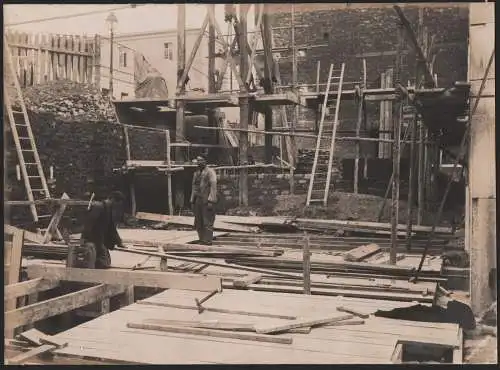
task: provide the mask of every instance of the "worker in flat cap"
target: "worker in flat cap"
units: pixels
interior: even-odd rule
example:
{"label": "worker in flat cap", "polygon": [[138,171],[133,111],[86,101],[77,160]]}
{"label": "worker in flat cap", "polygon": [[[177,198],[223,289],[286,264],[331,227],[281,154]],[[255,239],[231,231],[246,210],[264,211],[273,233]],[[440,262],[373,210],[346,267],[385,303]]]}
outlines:
{"label": "worker in flat cap", "polygon": [[200,244],[211,245],[213,237],[213,227],[215,219],[215,205],[217,201],[217,179],[215,171],[207,165],[206,155],[199,155],[193,162],[197,163],[197,168],[193,176],[191,197],[190,201],[194,214],[195,219],[194,226],[198,234]]}

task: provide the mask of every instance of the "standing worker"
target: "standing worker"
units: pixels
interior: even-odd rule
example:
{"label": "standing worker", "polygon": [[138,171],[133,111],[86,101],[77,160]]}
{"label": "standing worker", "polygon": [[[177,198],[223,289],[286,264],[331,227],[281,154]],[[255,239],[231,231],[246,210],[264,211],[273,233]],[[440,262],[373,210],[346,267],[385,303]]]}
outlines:
{"label": "standing worker", "polygon": [[194,225],[198,234],[200,244],[211,245],[213,237],[213,227],[215,220],[215,205],[217,201],[217,180],[215,171],[207,166],[206,156],[198,156],[195,160],[198,166],[193,177],[191,197],[190,201],[193,209],[195,220]]}
{"label": "standing worker", "polygon": [[105,269],[111,267],[111,257],[109,251],[113,249],[116,245],[122,247],[122,242],[117,230],[117,221],[121,218],[123,211],[123,207],[124,195],[118,191],[113,191],[107,199],[101,202],[92,203],[90,210],[88,211],[84,225],[84,229],[81,236],[79,252],[76,253],[77,265],[72,267],[83,267],[101,269]]}

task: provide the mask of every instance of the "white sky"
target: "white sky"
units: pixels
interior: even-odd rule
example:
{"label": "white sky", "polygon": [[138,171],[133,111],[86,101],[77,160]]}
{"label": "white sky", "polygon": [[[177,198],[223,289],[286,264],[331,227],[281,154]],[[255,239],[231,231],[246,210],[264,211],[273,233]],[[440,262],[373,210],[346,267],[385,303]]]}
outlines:
{"label": "white sky", "polygon": [[[27,32],[71,34],[107,34],[108,30],[105,20],[110,9],[124,7],[128,4],[107,4],[103,5],[95,4],[82,5],[68,4],[13,4],[11,5],[3,5],[4,13],[4,24],[6,28]],[[130,8],[114,11],[118,21],[115,28],[117,34],[153,31],[171,29],[175,29],[177,20],[177,4],[140,4],[135,8]],[[198,28],[202,25],[206,12],[206,4],[186,4],[186,28]],[[103,13],[20,25],[9,26],[9,24],[52,17],[65,16],[94,11],[103,11]],[[216,5],[216,17],[221,28],[225,29],[223,21],[223,5]]]}

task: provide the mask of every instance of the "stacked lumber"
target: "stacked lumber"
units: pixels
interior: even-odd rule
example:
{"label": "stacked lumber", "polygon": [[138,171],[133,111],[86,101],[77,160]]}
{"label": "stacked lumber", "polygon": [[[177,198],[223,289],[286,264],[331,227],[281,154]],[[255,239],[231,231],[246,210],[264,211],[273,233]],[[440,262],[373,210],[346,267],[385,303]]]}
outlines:
{"label": "stacked lumber", "polygon": [[[341,272],[349,272],[367,274],[378,274],[393,277],[400,276],[409,277],[413,275],[414,271],[413,267],[397,265],[383,264],[375,264],[364,262],[319,262],[311,261],[311,272],[321,274],[333,274]],[[300,260],[282,257],[275,257],[271,258],[265,257],[235,257],[226,259],[226,262],[230,264],[236,264],[244,266],[253,266],[262,268],[273,269],[284,271],[301,272],[303,268],[303,264]],[[440,272],[423,267],[420,276],[425,277],[440,277]]]}
{"label": "stacked lumber", "polygon": [[39,113],[51,113],[60,117],[83,122],[116,120],[114,109],[108,97],[102,94],[99,89],[90,84],[80,83],[68,80],[54,80],[46,83],[27,87],[23,91],[26,105],[28,110]]}
{"label": "stacked lumber", "polygon": [[[332,220],[298,218],[294,220],[294,224],[301,230],[328,232],[350,231],[350,232],[358,234],[368,234],[391,235],[391,223],[368,222],[356,221]],[[414,225],[412,228],[413,235],[428,235],[432,229],[430,226]],[[437,227],[435,230],[435,237],[451,237],[453,234],[453,229],[446,227]],[[404,237],[406,234],[407,225],[402,224],[397,225],[398,235]]]}

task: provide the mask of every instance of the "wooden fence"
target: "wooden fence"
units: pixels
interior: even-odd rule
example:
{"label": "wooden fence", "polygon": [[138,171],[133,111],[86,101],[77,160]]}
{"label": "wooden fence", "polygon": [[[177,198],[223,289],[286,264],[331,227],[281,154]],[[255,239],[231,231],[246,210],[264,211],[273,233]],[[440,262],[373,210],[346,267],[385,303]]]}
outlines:
{"label": "wooden fence", "polygon": [[71,35],[36,34],[12,31],[7,31],[6,37],[11,50],[14,65],[17,69],[20,82],[23,87],[39,84],[53,80],[67,79],[72,81],[100,85],[100,43],[99,36],[91,37]]}

